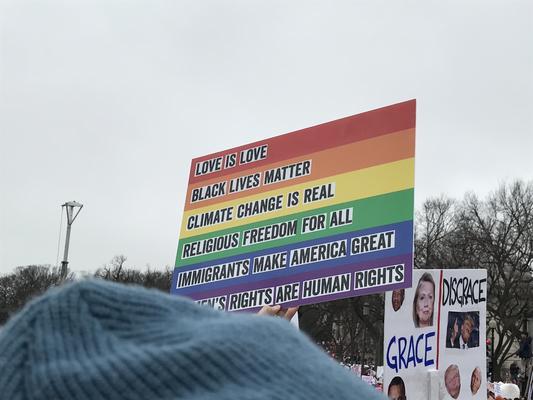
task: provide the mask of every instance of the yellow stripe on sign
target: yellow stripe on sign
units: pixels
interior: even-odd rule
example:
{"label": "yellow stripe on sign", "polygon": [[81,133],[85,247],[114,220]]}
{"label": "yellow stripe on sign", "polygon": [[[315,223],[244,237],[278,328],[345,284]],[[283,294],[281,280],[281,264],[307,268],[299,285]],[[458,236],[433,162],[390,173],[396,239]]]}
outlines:
{"label": "yellow stripe on sign", "polygon": [[[205,234],[224,229],[234,228],[243,225],[337,204],[407,189],[414,187],[414,158],[406,159],[350,172],[275,190],[206,207],[194,209],[184,213],[181,229],[180,239]],[[263,200],[272,197],[270,204],[274,210],[256,215],[238,218],[238,210],[245,208],[239,206]],[[287,207],[288,193],[299,191],[299,202],[297,206]],[[282,201],[276,201],[273,197],[283,195]],[[310,202],[304,203],[306,193],[308,194],[307,198]],[[248,206],[248,210],[255,208]],[[280,209],[275,207],[281,205]],[[187,230],[188,226],[193,228]]]}

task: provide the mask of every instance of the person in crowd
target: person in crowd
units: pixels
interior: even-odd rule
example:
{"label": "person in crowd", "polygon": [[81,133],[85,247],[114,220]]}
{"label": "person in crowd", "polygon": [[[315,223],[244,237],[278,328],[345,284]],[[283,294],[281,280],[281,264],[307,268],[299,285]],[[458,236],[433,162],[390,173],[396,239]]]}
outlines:
{"label": "person in crowd", "polygon": [[467,348],[477,347],[478,345],[472,335],[475,325],[474,319],[468,314],[466,314],[461,324],[460,331],[459,335],[459,326],[458,319],[456,318],[453,326],[448,345],[447,347],[454,348],[469,349]]}
{"label": "person in crowd", "polygon": [[475,367],[473,371],[471,377],[471,382],[470,386],[472,395],[475,395],[478,391],[481,385],[481,371],[479,367]]}
{"label": "person in crowd", "polygon": [[512,362],[509,368],[509,370],[511,377],[511,383],[518,384],[519,384],[519,377],[520,369],[516,362]]}
{"label": "person in crowd", "polygon": [[403,303],[405,295],[405,289],[401,289],[393,290],[392,293],[392,306],[394,311],[398,311],[401,307]]}
{"label": "person in crowd", "polygon": [[459,368],[456,364],[452,364],[448,366],[445,372],[444,379],[446,389],[448,393],[453,399],[457,399],[460,393],[461,385]]}
{"label": "person in crowd", "polygon": [[529,367],[532,354],[532,339],[529,335],[527,331],[522,331],[521,336],[520,343],[518,351],[516,353],[520,358],[522,362],[522,368],[526,377],[530,371]]}
{"label": "person in crowd", "polygon": [[499,385],[499,394],[496,398],[496,400],[498,400],[498,397],[503,400],[519,400],[520,396],[520,392],[519,388],[516,384],[508,383],[503,383]]}
{"label": "person in crowd", "polygon": [[433,326],[433,317],[435,293],[435,284],[432,275],[426,271],[421,277],[417,285],[413,301],[413,318],[415,327],[426,327]]}
{"label": "person in crowd", "polygon": [[391,381],[389,385],[387,394],[389,399],[390,400],[407,400],[405,385],[404,381],[403,380],[400,376],[395,376]]}
{"label": "person in crowd", "polygon": [[[335,399],[378,400],[382,395],[331,359],[296,328],[282,318],[219,311],[184,298],[138,287],[95,280],[85,280],[48,291],[45,295],[33,301],[7,323],[0,332],[0,398],[12,400],[70,400],[74,399],[139,400],[211,400],[250,399],[259,400],[282,399],[309,400]],[[262,314],[288,317],[294,311],[275,306]]]}

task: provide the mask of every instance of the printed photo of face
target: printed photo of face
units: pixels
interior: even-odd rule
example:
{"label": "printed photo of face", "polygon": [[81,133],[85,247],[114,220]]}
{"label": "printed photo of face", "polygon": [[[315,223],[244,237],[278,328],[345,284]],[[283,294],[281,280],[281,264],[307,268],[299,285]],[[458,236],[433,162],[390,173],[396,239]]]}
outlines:
{"label": "printed photo of face", "polygon": [[446,343],[446,348],[469,349],[479,347],[479,312],[456,312],[450,311],[448,315]]}
{"label": "printed photo of face", "polygon": [[473,370],[471,378],[471,386],[470,384],[472,394],[475,395],[478,391],[481,385],[481,372],[478,366]]}
{"label": "printed photo of face", "polygon": [[461,335],[464,343],[469,343],[471,334],[474,327],[474,323],[471,317],[467,317],[463,322],[461,328]]}
{"label": "printed photo of face", "polygon": [[454,364],[452,364],[446,369],[444,379],[446,388],[449,394],[453,399],[457,399],[459,395],[461,387],[460,374],[458,366]]}
{"label": "printed photo of face", "polygon": [[401,307],[403,303],[405,295],[405,290],[403,289],[396,289],[398,290],[393,290],[392,295],[392,306],[394,311],[398,311]]}
{"label": "printed photo of face", "polygon": [[401,377],[397,376],[396,377],[392,379],[389,385],[387,394],[389,399],[390,400],[407,400],[404,381],[403,381]]}
{"label": "printed photo of face", "polygon": [[433,315],[435,292],[435,285],[432,277],[430,273],[424,273],[418,283],[413,301],[413,319],[416,327],[428,327],[433,325]]}

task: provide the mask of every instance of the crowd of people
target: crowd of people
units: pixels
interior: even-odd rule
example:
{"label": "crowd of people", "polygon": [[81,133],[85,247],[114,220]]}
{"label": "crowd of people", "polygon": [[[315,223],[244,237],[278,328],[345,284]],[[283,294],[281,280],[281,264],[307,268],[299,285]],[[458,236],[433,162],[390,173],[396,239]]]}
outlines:
{"label": "crowd of people", "polygon": [[365,360],[360,361],[349,357],[340,357],[334,352],[335,344],[333,343],[328,343],[324,341],[321,341],[316,344],[323,349],[326,354],[327,354],[343,367],[353,373],[355,377],[362,379],[366,383],[372,386],[379,391],[383,391],[383,366],[377,365],[371,361]]}

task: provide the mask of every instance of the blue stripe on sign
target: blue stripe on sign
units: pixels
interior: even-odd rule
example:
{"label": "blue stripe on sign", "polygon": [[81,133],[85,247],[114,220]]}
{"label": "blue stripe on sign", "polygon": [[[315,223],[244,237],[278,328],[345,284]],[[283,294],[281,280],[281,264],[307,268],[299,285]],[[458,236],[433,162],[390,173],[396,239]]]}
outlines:
{"label": "blue stripe on sign", "polygon": [[[175,268],[172,281],[171,293],[187,296],[192,293],[265,280],[271,281],[278,278],[320,269],[325,269],[346,264],[356,264],[378,259],[404,254],[412,253],[413,227],[413,220],[408,220],[400,223],[387,225],[336,235],[279,247],[275,247],[255,252],[243,254],[216,260]],[[254,258],[276,253],[287,252],[288,264],[290,264],[292,251],[312,246],[328,243],[345,240],[348,256],[325,260],[303,265],[287,267],[277,270],[267,272],[252,274]],[[176,289],[179,274],[184,272],[221,264],[229,263],[246,259],[250,260],[249,274],[240,277]],[[353,238],[394,230],[395,244],[394,248],[374,251],[351,255],[351,242]]]}

